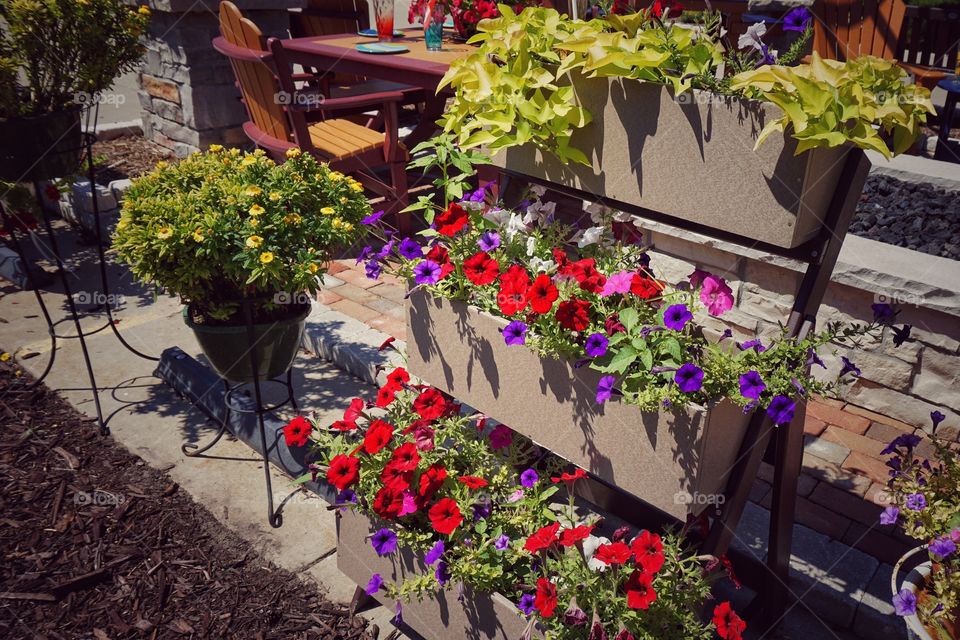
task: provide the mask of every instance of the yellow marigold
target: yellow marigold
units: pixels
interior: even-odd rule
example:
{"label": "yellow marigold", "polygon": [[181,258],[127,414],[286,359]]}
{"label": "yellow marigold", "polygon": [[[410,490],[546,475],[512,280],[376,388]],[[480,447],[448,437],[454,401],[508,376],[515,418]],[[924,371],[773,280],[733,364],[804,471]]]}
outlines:
{"label": "yellow marigold", "polygon": [[299,214],[295,213],[290,213],[285,216],[284,220],[286,224],[300,224],[302,218]]}
{"label": "yellow marigold", "polygon": [[248,219],[248,221],[250,226],[255,228],[259,226],[259,218],[255,217],[252,217]]}
{"label": "yellow marigold", "polygon": [[254,204],[248,210],[249,214],[255,216],[263,214],[265,210],[263,207],[258,204]]}
{"label": "yellow marigold", "polygon": [[265,152],[262,148],[258,148],[254,150],[253,155],[257,157],[261,157],[265,156]]}
{"label": "yellow marigold", "polygon": [[339,217],[335,217],[332,222],[332,226],[335,228],[341,228],[343,225],[343,220]]}
{"label": "yellow marigold", "polygon": [[252,235],[247,238],[245,243],[247,247],[252,248],[257,248],[261,246],[263,242],[263,238],[256,235]]}
{"label": "yellow marigold", "polygon": [[245,156],[241,162],[241,167],[246,167],[257,163],[257,158],[253,156]]}
{"label": "yellow marigold", "polygon": [[244,191],[245,196],[254,197],[259,195],[262,193],[262,189],[255,185],[249,185]]}
{"label": "yellow marigold", "polygon": [[341,204],[347,204],[349,201],[349,199],[345,196],[341,196],[340,199]]}
{"label": "yellow marigold", "polygon": [[6,352],[2,352],[4,353],[0,353],[0,362],[5,362],[9,361],[11,357],[10,353]]}
{"label": "yellow marigold", "polygon": [[226,166],[228,166],[232,164],[232,160],[230,158],[226,157],[222,159],[222,164]]}
{"label": "yellow marigold", "polygon": [[336,213],[335,209],[331,207],[324,207],[320,209],[321,214],[328,215],[332,215]]}
{"label": "yellow marigold", "polygon": [[165,161],[158,161],[156,164],[155,168],[158,169],[163,169],[169,166],[169,163]]}
{"label": "yellow marigold", "polygon": [[[316,274],[319,270],[319,266],[314,263],[312,263],[308,265],[308,269],[312,274]],[[6,354],[4,355],[8,355],[10,354]]]}
{"label": "yellow marigold", "polygon": [[229,152],[230,155],[236,157],[240,155],[240,149],[236,148],[231,148]]}
{"label": "yellow marigold", "polygon": [[275,191],[270,193],[268,197],[270,201],[276,202],[277,201],[281,198],[281,194]]}
{"label": "yellow marigold", "polygon": [[353,231],[354,227],[353,223],[348,222],[344,222],[342,226],[343,230],[347,232],[349,232]]}
{"label": "yellow marigold", "polygon": [[271,252],[268,251],[261,253],[259,259],[262,264],[268,264],[274,260],[274,256]]}
{"label": "yellow marigold", "polygon": [[146,5],[141,5],[138,9],[138,13],[145,16],[150,16],[151,12],[148,6]]}
{"label": "yellow marigold", "polygon": [[361,184],[356,182],[352,184],[350,184],[350,188],[355,192],[359,193],[363,191],[363,188]]}
{"label": "yellow marigold", "polygon": [[290,159],[296,158],[301,155],[302,151],[298,148],[294,147],[295,148],[288,149],[285,153],[286,157]]}
{"label": "yellow marigold", "polygon": [[202,243],[205,239],[200,228],[198,228],[194,231],[193,235],[193,239],[198,243]]}
{"label": "yellow marigold", "polygon": [[341,181],[345,177],[342,173],[338,171],[335,171],[330,174],[330,178],[334,181]]}
{"label": "yellow marigold", "polygon": [[173,233],[172,229],[168,227],[161,227],[158,231],[157,235],[159,239],[163,240],[167,239],[171,237]]}
{"label": "yellow marigold", "polygon": [[213,144],[209,146],[209,150],[210,152],[217,153],[223,150],[223,146],[218,144]]}

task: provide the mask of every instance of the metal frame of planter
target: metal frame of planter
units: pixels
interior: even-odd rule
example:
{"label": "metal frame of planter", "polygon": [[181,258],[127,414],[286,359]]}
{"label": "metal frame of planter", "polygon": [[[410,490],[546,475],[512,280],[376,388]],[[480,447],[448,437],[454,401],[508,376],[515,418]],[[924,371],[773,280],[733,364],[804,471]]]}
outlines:
{"label": "metal frame of planter", "polygon": [[[724,493],[725,501],[706,533],[701,552],[719,556],[727,552],[747,502],[751,485],[765,456],[774,468],[772,510],[769,528],[769,546],[765,563],[747,557],[737,558],[748,568],[743,573],[744,581],[756,587],[758,595],[748,608],[748,614],[767,628],[776,626],[790,597],[789,566],[796,501],[797,484],[802,464],[803,430],[797,426],[804,420],[805,406],[800,404],[791,426],[777,429],[763,411],[753,413]],[[617,201],[501,167],[493,167],[483,175],[488,182],[493,176],[545,186],[555,192],[578,199],[600,203],[632,214],[640,218],[665,223],[680,229],[803,262],[806,266],[786,325],[789,337],[801,339],[814,330],[816,319],[870,166],[867,156],[858,149],[850,149],[845,158],[825,217],[815,237],[793,248],[777,246],[656,211]],[[595,479],[588,497],[601,508],[629,522],[635,522],[638,507],[650,512],[649,506],[612,485]],[[671,522],[671,517],[660,514],[663,522]]]}
{"label": "metal frame of planter", "polygon": [[[90,184],[95,232],[94,236],[98,262],[107,318],[106,324],[85,332],[81,325],[79,314],[71,292],[63,259],[48,215],[43,214],[43,204],[38,183],[34,183],[35,194],[43,223],[57,268],[57,272],[71,316],[54,322],[42,297],[40,286],[30,268],[26,268],[27,281],[33,290],[51,340],[50,358],[42,374],[32,383],[19,391],[27,391],[41,384],[54,366],[58,339],[78,339],[89,381],[101,435],[108,435],[109,431],[104,418],[99,396],[99,390],[85,338],[100,332],[109,327],[122,346],[138,357],[151,361],[159,361],[160,358],[142,353],[127,342],[119,331],[109,301],[110,293],[103,243],[99,202],[96,190],[93,146],[96,136],[88,131],[97,120],[98,108],[86,110],[85,120],[87,131],[82,133],[87,175]],[[9,234],[12,246],[25,266],[28,262],[12,221],[16,214],[7,212],[0,204],[0,216],[5,230]],[[57,325],[70,320],[74,323],[76,335],[57,334]],[[77,149],[68,149],[64,153],[72,153]]]}

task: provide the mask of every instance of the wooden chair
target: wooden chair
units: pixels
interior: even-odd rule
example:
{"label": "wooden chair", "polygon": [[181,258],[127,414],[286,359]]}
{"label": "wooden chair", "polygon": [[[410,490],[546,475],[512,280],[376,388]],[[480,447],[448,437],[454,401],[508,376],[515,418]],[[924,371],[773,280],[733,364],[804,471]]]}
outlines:
{"label": "wooden chair", "polygon": [[945,6],[941,8],[906,6],[904,22],[897,48],[896,56],[902,66],[914,75],[918,84],[932,90],[938,82],[956,70],[958,58],[960,54],[960,6]]}
{"label": "wooden chair", "polygon": [[813,6],[814,22],[813,48],[821,57],[842,61],[864,55],[871,55],[887,59],[894,59],[905,16],[905,4],[900,0],[817,0]]}
{"label": "wooden chair", "polygon": [[[388,214],[397,213],[406,206],[408,199],[405,166],[409,157],[406,149],[398,139],[397,106],[403,95],[399,92],[384,92],[349,98],[325,98],[315,89],[297,87],[292,67],[285,58],[281,40],[272,38],[265,43],[261,31],[228,0],[220,4],[220,36],[213,41],[214,48],[229,58],[249,117],[243,125],[244,132],[256,145],[264,149],[278,162],[282,162],[288,149],[298,147],[336,170],[354,175],[366,188],[389,201],[384,208]],[[377,109],[383,111],[385,129],[383,133],[345,119],[330,117],[338,112]],[[398,214],[398,227],[403,234],[409,230],[409,215]],[[375,168],[389,168],[390,181],[386,184],[376,176]],[[306,111],[318,111],[323,120],[308,124]]]}

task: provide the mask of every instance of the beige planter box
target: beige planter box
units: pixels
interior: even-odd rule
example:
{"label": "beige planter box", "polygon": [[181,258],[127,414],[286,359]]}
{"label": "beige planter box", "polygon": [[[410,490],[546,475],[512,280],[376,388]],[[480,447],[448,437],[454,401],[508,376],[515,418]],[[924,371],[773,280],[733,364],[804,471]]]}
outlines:
{"label": "beige planter box", "polygon": [[[583,151],[594,165],[566,164],[530,145],[509,148],[494,156],[494,163],[503,168],[570,187],[607,199],[656,211],[781,247],[792,248],[817,235],[839,181],[845,155],[854,147],[814,149],[795,156],[797,140],[774,131],[755,152],[753,148],[762,127],[782,113],[775,105],[731,98],[707,92],[686,93],[677,98],[663,85],[616,78],[586,78],[579,75],[573,82],[579,102],[593,115],[593,121],[573,134],[571,146]],[[859,193],[862,184],[848,186]]]}
{"label": "beige planter box", "polygon": [[523,346],[505,346],[500,330],[507,322],[465,304],[434,297],[421,288],[410,295],[407,302],[408,370],[417,376],[490,417],[509,426],[562,457],[679,519],[703,511],[723,489],[737,456],[749,417],[729,400],[684,414],[642,412],[636,407],[611,400],[602,406],[595,403],[595,390],[601,374],[586,367],[575,369],[566,361],[541,358]]}
{"label": "beige planter box", "polygon": [[[527,623],[515,606],[500,594],[477,593],[465,586],[463,601],[458,601],[455,585],[452,590],[439,592],[402,606],[403,621],[427,640],[519,640]],[[386,580],[394,581],[405,576],[421,575],[427,568],[420,559],[408,550],[399,550],[386,557],[377,556],[367,538],[380,528],[365,516],[349,509],[338,514],[337,567],[358,585],[365,586],[373,573],[379,573]],[[373,596],[386,607],[392,609],[396,604],[379,593]],[[540,638],[540,634],[535,631],[533,637]]]}

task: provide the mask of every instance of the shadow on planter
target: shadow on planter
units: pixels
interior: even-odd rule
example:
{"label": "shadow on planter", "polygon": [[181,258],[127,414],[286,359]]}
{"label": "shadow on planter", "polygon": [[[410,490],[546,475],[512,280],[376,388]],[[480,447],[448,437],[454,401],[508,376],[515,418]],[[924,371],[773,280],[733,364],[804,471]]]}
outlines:
{"label": "shadow on planter", "polygon": [[509,426],[548,449],[669,514],[682,519],[718,503],[739,450],[749,416],[729,400],[690,409],[687,413],[641,412],[638,407],[613,401],[597,406],[595,392],[600,374],[587,368],[574,369],[568,361],[540,357],[526,347],[505,345],[500,331],[507,322],[465,304],[436,298],[422,289],[412,293],[407,300],[408,371],[490,417]]}

